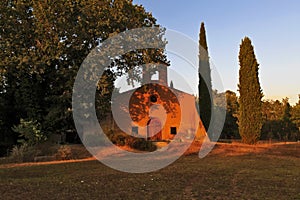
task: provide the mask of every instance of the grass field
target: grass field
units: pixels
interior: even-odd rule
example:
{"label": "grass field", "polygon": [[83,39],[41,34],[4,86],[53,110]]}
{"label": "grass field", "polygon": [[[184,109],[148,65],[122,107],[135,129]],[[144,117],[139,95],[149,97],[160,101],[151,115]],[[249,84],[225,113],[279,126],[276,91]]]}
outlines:
{"label": "grass field", "polygon": [[218,144],[214,150],[207,157],[200,159],[191,151],[171,165],[156,172],[143,174],[130,174],[116,171],[107,167],[95,160],[77,162],[37,164],[13,165],[0,165],[0,199],[285,199],[300,199],[300,144],[266,145],[251,146],[236,144]]}

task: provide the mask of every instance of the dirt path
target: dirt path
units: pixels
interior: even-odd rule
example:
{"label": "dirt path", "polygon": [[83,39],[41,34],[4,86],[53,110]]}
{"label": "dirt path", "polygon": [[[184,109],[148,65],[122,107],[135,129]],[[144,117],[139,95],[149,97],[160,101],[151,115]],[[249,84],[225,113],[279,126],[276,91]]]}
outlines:
{"label": "dirt path", "polygon": [[60,164],[65,163],[69,163],[82,162],[96,160],[94,157],[90,157],[90,158],[81,159],[71,160],[52,161],[40,162],[34,162],[22,163],[18,163],[6,164],[0,165],[0,169],[7,168],[21,167],[26,166],[30,166],[45,165]]}
{"label": "dirt path", "polygon": [[[252,145],[247,145],[238,143],[226,144],[222,143],[218,143],[210,154],[212,155],[233,156],[238,156],[248,154],[257,154],[280,157],[293,157],[300,158],[300,142],[290,142],[288,143],[262,144]],[[86,161],[97,160],[93,157],[89,157],[89,158],[70,160],[51,161],[41,162],[18,163],[2,164],[0,165],[0,169],[6,168],[10,168],[28,166],[46,165],[66,163],[84,162]],[[194,142],[184,155],[198,154],[200,144]],[[114,151],[106,150],[108,151],[102,152],[103,156],[111,155]],[[121,149],[136,152],[140,151],[133,150],[127,147],[123,147]],[[190,193],[190,188],[186,188],[188,193]]]}

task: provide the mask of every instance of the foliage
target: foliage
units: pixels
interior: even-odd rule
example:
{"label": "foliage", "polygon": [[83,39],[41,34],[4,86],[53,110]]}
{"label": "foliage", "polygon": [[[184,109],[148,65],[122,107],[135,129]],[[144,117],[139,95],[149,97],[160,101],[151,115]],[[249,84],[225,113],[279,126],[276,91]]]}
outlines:
{"label": "foliage", "polygon": [[24,143],[20,145],[21,146],[16,145],[13,147],[10,155],[10,159],[14,162],[30,162],[34,161],[34,157],[41,153],[40,152],[36,147],[30,145],[26,143]]}
{"label": "foliage", "polygon": [[56,155],[56,159],[61,160],[68,160],[72,158],[72,151],[70,147],[65,145],[62,145],[62,147],[61,145],[57,151]]}
{"label": "foliage", "polygon": [[126,143],[126,138],[127,138],[130,136],[126,134],[118,131],[112,131],[112,130],[108,132],[107,135],[111,142],[116,145],[120,146],[124,146]]}
{"label": "foliage", "polygon": [[239,59],[240,68],[239,73],[239,84],[238,86],[240,95],[239,102],[239,113],[238,117],[239,131],[243,142],[249,144],[254,144],[259,140],[262,126],[262,104],[261,100],[263,96],[260,86],[258,75],[258,64],[254,53],[254,49],[249,38],[245,37],[242,41],[240,46]]}
{"label": "foliage", "polygon": [[270,140],[275,139],[282,140],[282,124],[281,120],[267,120],[269,121],[265,121],[262,127],[261,135],[261,139],[264,140]]}
{"label": "foliage", "polygon": [[98,119],[104,119],[110,113],[111,109],[111,100],[112,92],[113,92],[115,88],[114,85],[115,77],[113,73],[109,70],[106,70],[103,74],[103,75],[100,79],[97,86],[96,97],[95,102],[96,108],[96,112]]}
{"label": "foliage", "polygon": [[0,100],[1,98],[0,110],[1,114],[0,119],[2,122],[0,128],[0,133],[5,140],[13,141],[11,145],[17,140],[18,135],[13,132],[11,128],[15,125],[19,123],[21,118],[27,119],[28,118],[36,120],[40,118],[43,111],[41,108],[43,104],[43,98],[45,90],[41,90],[40,78],[35,71],[32,61],[34,49],[34,31],[33,27],[34,21],[32,17],[32,10],[28,8],[32,5],[32,1],[0,1],[0,8],[1,12],[0,19],[0,26],[5,28],[0,28],[0,44],[1,48],[0,55],[1,60],[0,63]]}
{"label": "foliage", "polygon": [[291,114],[293,109],[290,105],[288,101],[288,98],[284,98],[281,103],[279,100],[273,101],[264,101],[263,104],[263,111],[264,121],[262,129],[261,138],[262,139],[269,139],[282,140],[286,141],[288,140],[295,141],[299,140],[300,136],[300,134],[299,130],[297,126],[292,119],[293,119]]}
{"label": "foliage", "polygon": [[19,133],[19,135],[20,137],[26,139],[24,140],[25,141],[21,140],[21,144],[25,142],[30,145],[34,145],[46,140],[47,138],[45,134],[41,131],[41,126],[39,122],[30,120],[28,121],[21,119],[19,125],[12,128],[14,132]]}
{"label": "foliage", "polygon": [[284,107],[282,102],[278,100],[271,100],[269,101],[263,101],[262,106],[262,113],[263,121],[274,120],[281,120],[284,111]]}
{"label": "foliage", "polygon": [[128,137],[126,140],[126,145],[127,145],[132,148],[135,149],[143,151],[155,151],[157,147],[150,141],[146,141],[144,138],[140,138]]}
{"label": "foliage", "polygon": [[233,92],[228,90],[225,92],[226,102],[226,116],[223,130],[222,131],[220,138],[223,139],[238,139],[239,137],[238,123],[237,125],[238,120],[237,115],[238,117],[238,100],[236,94]]}
{"label": "foliage", "polygon": [[143,151],[154,151],[156,150],[156,146],[151,142],[153,141],[147,141],[143,138],[139,138],[131,136],[119,131],[114,131],[110,130],[107,134],[108,137],[112,143],[119,146],[122,146],[126,145],[134,149],[140,150]]}
{"label": "foliage", "polygon": [[209,61],[208,49],[206,39],[206,33],[204,23],[202,22],[201,24],[199,38],[199,83],[198,87],[199,97],[199,107],[200,117],[207,132],[209,124],[210,123],[212,104],[212,99],[211,95],[212,93],[211,72]]}
{"label": "foliage", "polygon": [[[76,74],[81,64],[92,49],[98,46],[109,37],[129,29],[156,26],[156,19],[141,6],[135,5],[129,0],[116,0],[100,1],[96,0],[78,1],[70,0],[60,1],[56,0],[50,1],[26,0],[22,1],[0,1],[1,12],[0,19],[0,26],[5,28],[0,28],[0,44],[1,48],[0,55],[1,60],[0,65],[0,134],[3,139],[17,141],[18,135],[11,131],[11,127],[19,125],[21,119],[29,119],[40,122],[42,132],[48,133],[76,132],[72,117],[72,108],[71,104],[72,90]],[[113,58],[111,66],[107,66],[107,70],[100,82],[96,92],[97,96],[96,102],[97,114],[100,119],[104,118],[109,110],[110,96],[113,89],[113,82],[117,76],[125,74],[136,66],[149,62],[168,63],[163,49],[145,49],[132,52]],[[127,77],[131,79],[138,79],[139,70],[133,70]],[[165,30],[161,28],[157,36],[161,40]]]}
{"label": "foliage", "polygon": [[299,99],[295,106],[292,107],[291,114],[291,120],[295,123],[299,130],[300,132],[300,93],[299,95]]}
{"label": "foliage", "polygon": [[[286,100],[283,100],[284,104],[284,112],[282,118],[282,125],[284,137],[283,136],[284,140],[288,140],[289,136],[290,135],[292,130],[291,130],[293,123],[292,125],[291,116],[291,107],[288,101],[288,99],[284,99]],[[298,132],[297,128],[296,129]]]}

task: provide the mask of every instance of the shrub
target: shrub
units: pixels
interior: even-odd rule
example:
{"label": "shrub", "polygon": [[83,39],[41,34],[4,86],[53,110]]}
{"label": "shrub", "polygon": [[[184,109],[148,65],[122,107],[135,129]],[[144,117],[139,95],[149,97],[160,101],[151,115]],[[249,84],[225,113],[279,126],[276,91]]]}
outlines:
{"label": "shrub", "polygon": [[154,151],[158,148],[150,141],[146,141],[145,139],[141,138],[130,137],[126,139],[126,145],[130,146],[132,148],[143,151]]}
{"label": "shrub", "polygon": [[126,138],[130,137],[129,136],[123,133],[115,133],[111,131],[108,135],[107,135],[110,141],[114,144],[120,146],[124,146],[126,142]]}
{"label": "shrub", "polygon": [[30,120],[28,121],[21,119],[19,125],[12,128],[13,131],[20,134],[20,138],[21,137],[25,138],[25,141],[21,140],[19,141],[22,143],[26,142],[27,144],[32,145],[39,143],[46,140],[47,138],[43,132],[41,130],[41,126],[39,122]]}
{"label": "shrub", "polygon": [[146,141],[146,140],[142,138],[138,138],[131,136],[128,135],[122,132],[115,132],[111,130],[107,133],[107,136],[113,144],[120,146],[122,146],[126,145],[134,149],[140,150],[143,151],[155,151],[157,147],[150,141]]}
{"label": "shrub", "polygon": [[158,148],[150,141],[147,141],[143,138],[138,138],[131,136],[128,135],[122,132],[115,132],[112,130],[111,130],[106,133],[106,134],[110,141],[114,144],[119,146],[123,146],[126,145],[134,149],[140,150],[143,151],[154,151]]}
{"label": "shrub", "polygon": [[13,162],[30,162],[34,161],[34,157],[35,157],[40,154],[40,151],[36,148],[35,147],[30,145],[26,143],[21,144],[23,145],[17,146],[19,145],[14,146],[11,152],[10,157]]}
{"label": "shrub", "polygon": [[60,147],[57,152],[56,157],[59,160],[68,160],[72,159],[72,151],[70,147],[65,145],[64,145],[60,146]]}

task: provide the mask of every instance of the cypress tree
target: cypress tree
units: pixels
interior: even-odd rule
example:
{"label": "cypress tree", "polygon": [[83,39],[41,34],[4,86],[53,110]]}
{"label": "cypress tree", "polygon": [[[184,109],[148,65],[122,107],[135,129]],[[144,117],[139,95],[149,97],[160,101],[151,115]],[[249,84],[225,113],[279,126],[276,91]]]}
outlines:
{"label": "cypress tree", "polygon": [[199,76],[199,83],[198,87],[199,97],[199,109],[200,117],[204,126],[206,131],[208,131],[209,123],[210,125],[211,111],[212,102],[211,97],[212,88],[211,77],[211,71],[209,62],[208,49],[207,43],[206,40],[206,33],[204,23],[202,22],[201,24],[199,38],[199,72],[198,70]]}
{"label": "cypress tree", "polygon": [[239,59],[240,68],[239,73],[239,85],[238,85],[240,96],[239,103],[240,107],[238,119],[239,128],[239,132],[241,136],[243,142],[249,144],[254,144],[259,140],[262,126],[262,102],[261,100],[263,96],[259,81],[258,74],[258,64],[255,56],[254,49],[249,38],[245,37],[242,41],[240,46]]}
{"label": "cypress tree", "polygon": [[172,80],[170,83],[170,88],[174,88],[174,85]]}

